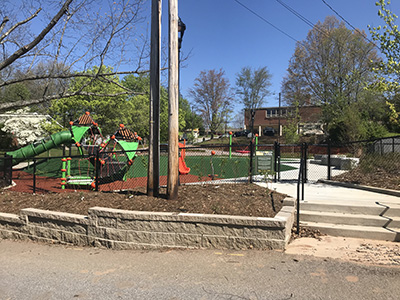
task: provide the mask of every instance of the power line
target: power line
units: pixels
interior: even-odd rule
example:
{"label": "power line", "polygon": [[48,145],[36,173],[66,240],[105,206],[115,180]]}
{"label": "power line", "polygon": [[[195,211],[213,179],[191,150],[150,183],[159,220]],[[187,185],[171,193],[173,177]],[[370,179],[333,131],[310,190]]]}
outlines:
{"label": "power line", "polygon": [[313,28],[314,26],[314,24],[309,20],[305,17],[292,8],[291,7],[280,0],[275,0],[284,7],[301,20],[308,25]]}
{"label": "power line", "polygon": [[297,42],[299,41],[293,37],[273,24],[257,13],[239,1],[237,0],[233,0],[250,12],[259,18],[263,21],[271,26],[294,41]]}
{"label": "power line", "polygon": [[330,5],[324,0],[321,1],[331,10],[340,18],[348,25],[354,30],[360,34],[361,36],[372,44],[379,49],[380,48],[364,34],[358,29],[356,28],[342,16]]}
{"label": "power line", "polygon": [[294,9],[280,0],[275,0],[297,17],[308,25],[312,28],[316,30],[327,37],[329,37],[329,35],[326,31],[321,29],[308,19],[302,15]]}
{"label": "power line", "polygon": [[[328,34],[327,33],[316,26],[309,20],[305,17],[286,4],[279,0],[275,0],[287,9],[292,13],[295,15],[312,28],[314,28],[318,31],[326,36],[328,36]],[[247,10],[280,32],[296,42],[303,44],[303,42],[299,41],[287,33],[276,26],[254,11],[239,1],[237,0],[233,0],[236,2]]]}

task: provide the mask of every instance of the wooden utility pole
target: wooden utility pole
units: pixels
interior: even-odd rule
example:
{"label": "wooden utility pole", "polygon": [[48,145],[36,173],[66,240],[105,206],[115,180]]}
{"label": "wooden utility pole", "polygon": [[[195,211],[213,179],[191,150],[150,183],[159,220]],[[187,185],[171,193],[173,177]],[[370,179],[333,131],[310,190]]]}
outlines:
{"label": "wooden utility pole", "polygon": [[149,145],[148,179],[147,188],[147,196],[159,196],[159,173],[160,151],[159,141],[160,135],[160,117],[159,119],[160,111],[160,56],[161,34],[161,10],[162,0],[152,0],[151,15],[151,43],[150,66],[150,104]]}
{"label": "wooden utility pole", "polygon": [[169,0],[169,78],[168,82],[169,90],[169,112],[168,155],[168,167],[167,190],[167,199],[176,199],[178,196],[179,164],[178,159],[179,147],[178,143],[179,125],[179,112],[178,69],[179,65],[178,54],[178,0]]}

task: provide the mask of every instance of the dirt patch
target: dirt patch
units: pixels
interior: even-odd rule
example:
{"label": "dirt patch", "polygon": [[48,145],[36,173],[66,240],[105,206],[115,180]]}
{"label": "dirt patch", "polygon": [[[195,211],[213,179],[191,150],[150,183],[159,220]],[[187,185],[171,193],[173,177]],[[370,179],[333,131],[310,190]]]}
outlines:
{"label": "dirt patch", "polygon": [[323,238],[321,237],[326,235],[322,233],[321,234],[320,230],[307,228],[305,227],[300,227],[300,229],[298,233],[297,232],[297,227],[295,224],[292,229],[291,236],[291,241],[295,240],[293,239],[303,238],[305,237],[312,238],[320,240]]}
{"label": "dirt patch", "polygon": [[272,193],[267,189],[254,184],[205,184],[203,185],[188,185],[179,187],[179,200],[167,200],[165,188],[160,189],[160,197],[147,197],[145,188],[139,188],[135,191],[124,193],[76,191],[77,192],[35,194],[4,190],[0,191],[0,212],[18,214],[21,208],[34,208],[87,215],[88,208],[96,206],[128,210],[163,212],[180,212],[214,214],[221,214],[266,217],[274,217],[281,208],[285,195],[274,192]]}
{"label": "dirt patch", "polygon": [[318,257],[338,259],[363,264],[400,267],[400,243],[383,241],[328,236],[321,236],[317,239],[310,237],[304,237],[293,240],[287,247],[285,252],[288,254],[303,255],[310,255]]}
{"label": "dirt patch", "polygon": [[331,178],[336,181],[348,182],[350,183],[377,187],[387,189],[400,190],[400,153],[393,152],[395,153],[387,153],[383,155],[367,155],[361,159],[359,165],[355,168],[347,172]]}
{"label": "dirt patch", "polygon": [[5,179],[0,178],[0,188],[6,187],[8,184]]}
{"label": "dirt patch", "polygon": [[363,185],[395,190],[400,190],[400,169],[396,172],[388,172],[382,169],[378,169],[372,173],[367,173],[363,172],[359,167],[348,172],[332,177],[332,180],[337,181]]}

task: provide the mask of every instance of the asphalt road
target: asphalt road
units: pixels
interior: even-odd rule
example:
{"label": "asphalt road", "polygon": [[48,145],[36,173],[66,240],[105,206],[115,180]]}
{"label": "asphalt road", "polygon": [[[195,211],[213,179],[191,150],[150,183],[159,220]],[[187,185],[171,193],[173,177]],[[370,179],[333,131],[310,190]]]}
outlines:
{"label": "asphalt road", "polygon": [[230,251],[208,250],[186,251],[175,250],[161,251],[119,251],[49,245],[27,242],[19,242],[0,240],[0,299],[172,299],[333,299],[400,299],[400,268],[367,266],[330,259],[291,255],[274,251]]}

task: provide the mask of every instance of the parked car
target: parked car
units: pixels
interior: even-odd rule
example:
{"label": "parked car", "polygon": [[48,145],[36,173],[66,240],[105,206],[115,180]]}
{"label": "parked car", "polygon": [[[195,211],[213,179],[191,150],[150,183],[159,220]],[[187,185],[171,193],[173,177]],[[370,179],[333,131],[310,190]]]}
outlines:
{"label": "parked car", "polygon": [[270,127],[265,127],[263,130],[263,135],[266,136],[274,136],[276,132],[276,130],[274,128]]}
{"label": "parked car", "polygon": [[235,137],[246,136],[251,132],[247,130],[242,130],[244,131],[238,131],[233,133],[234,138]]}

